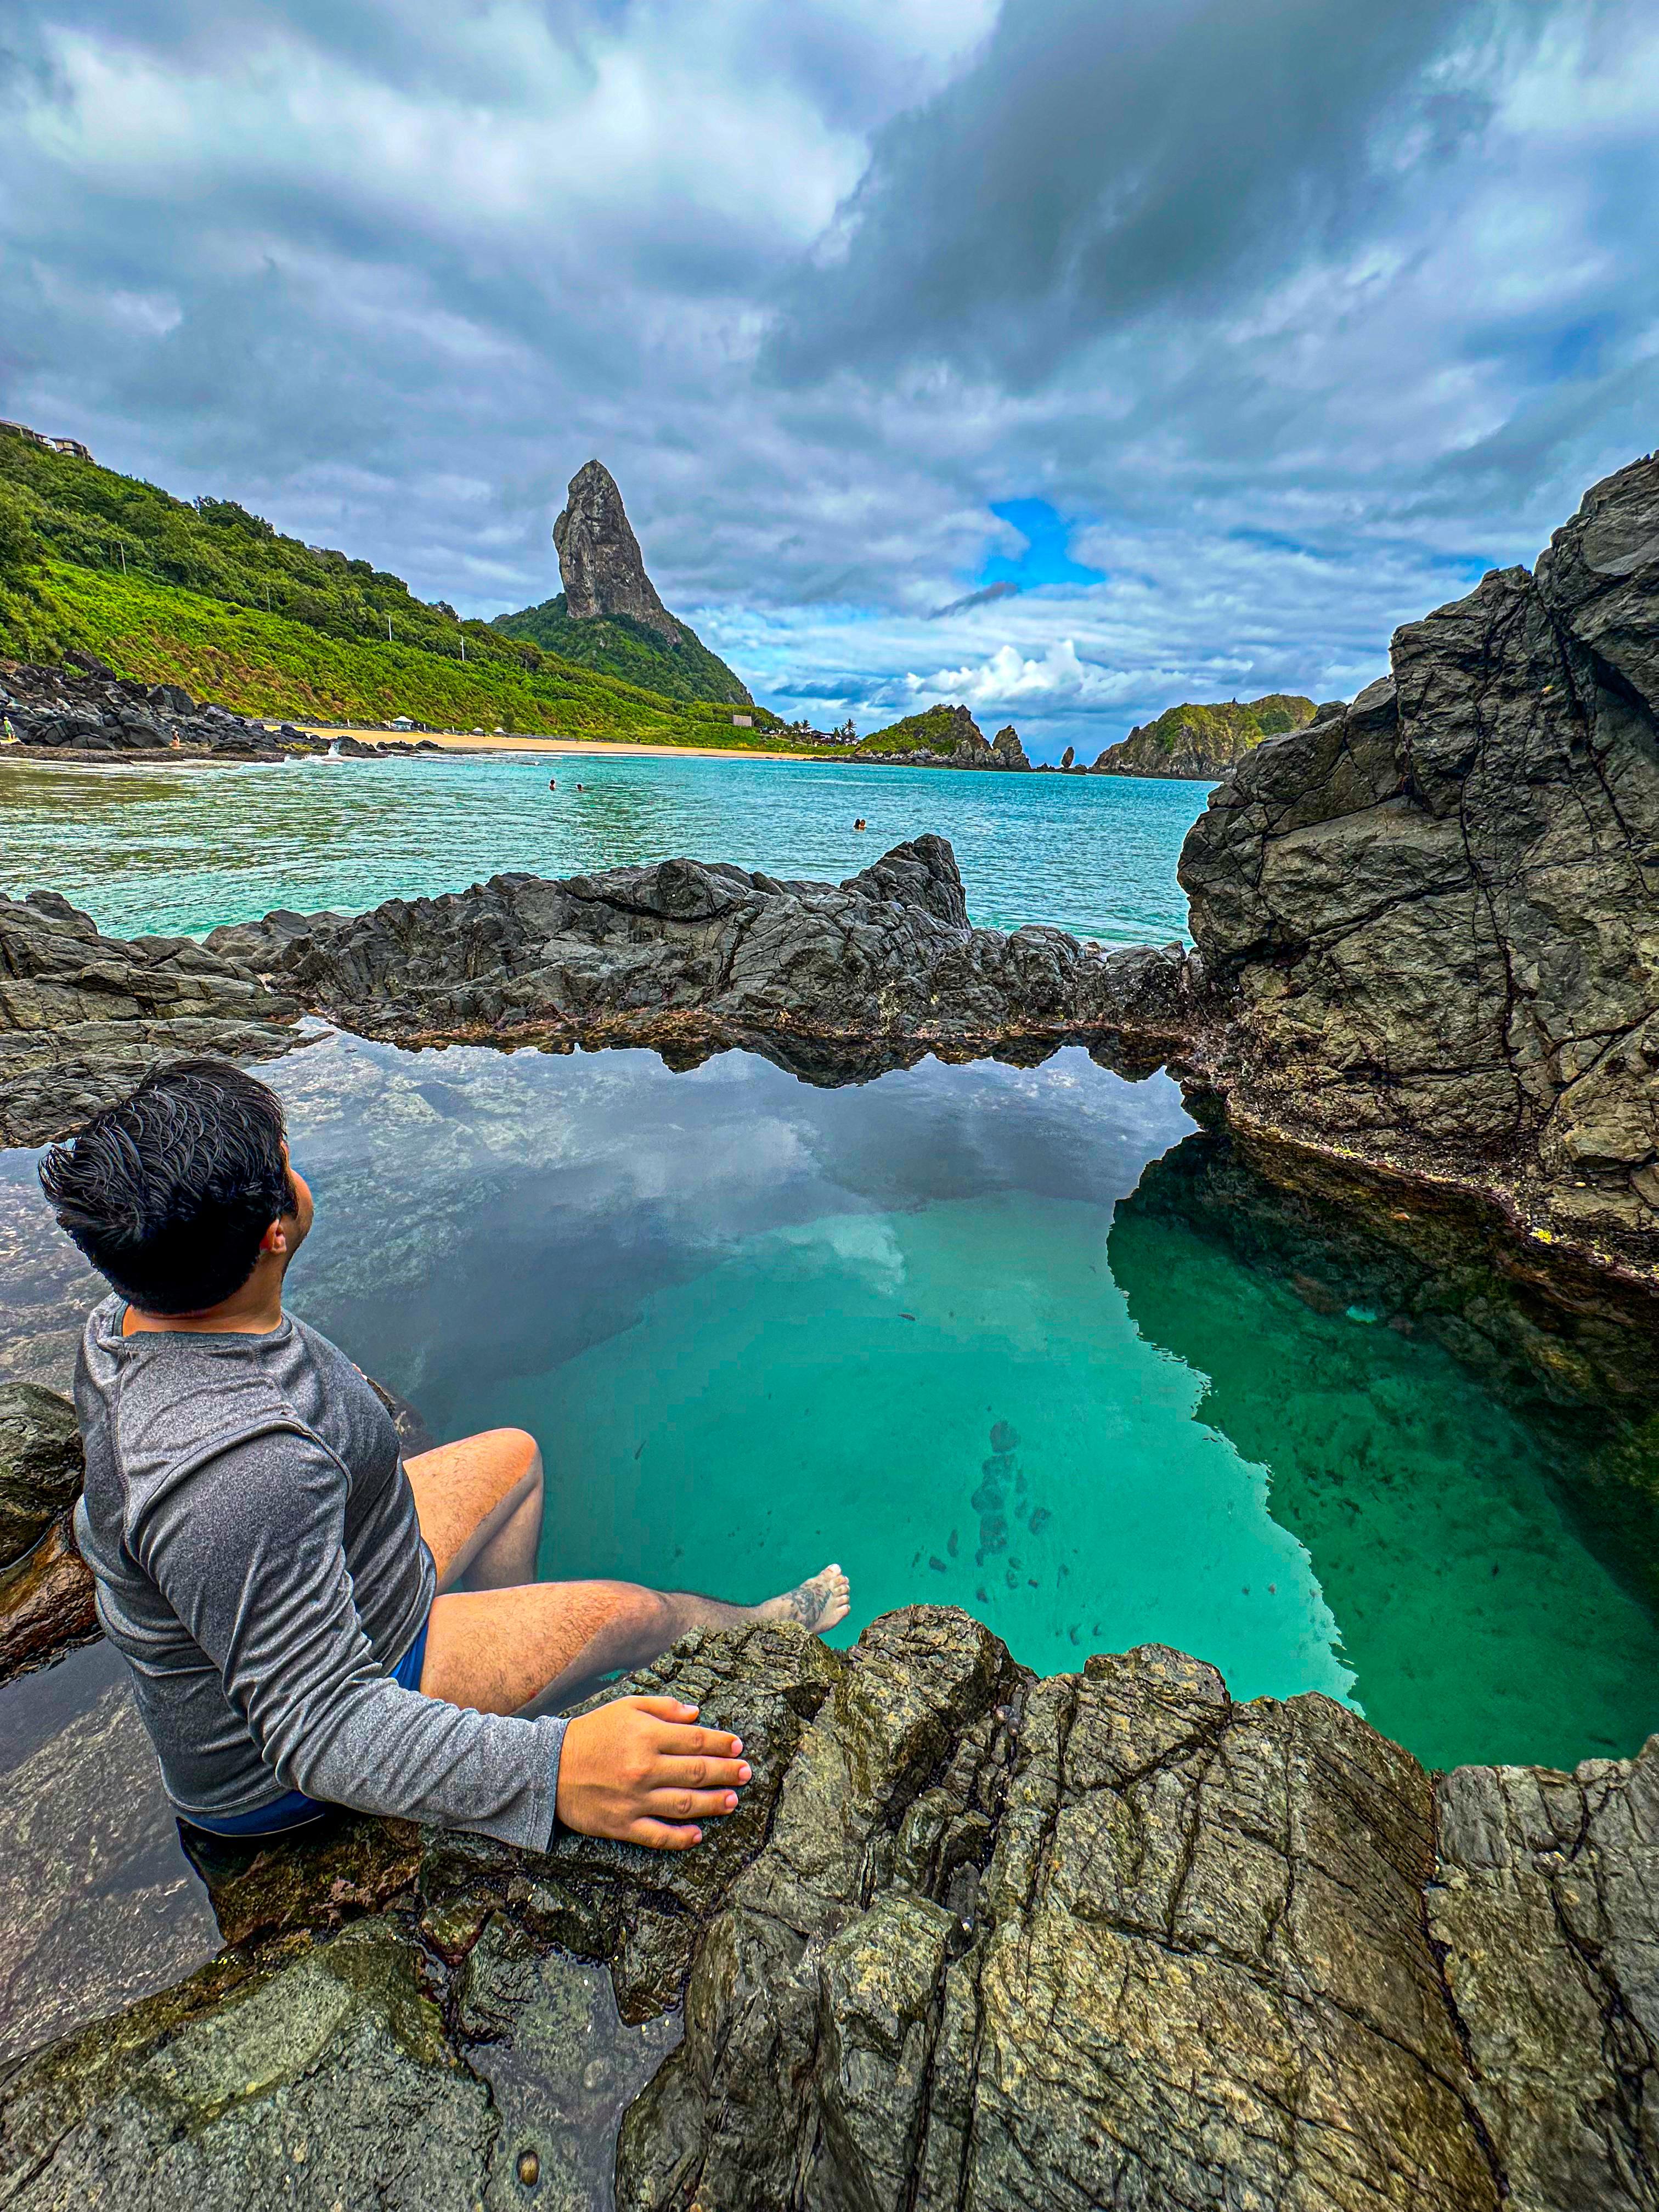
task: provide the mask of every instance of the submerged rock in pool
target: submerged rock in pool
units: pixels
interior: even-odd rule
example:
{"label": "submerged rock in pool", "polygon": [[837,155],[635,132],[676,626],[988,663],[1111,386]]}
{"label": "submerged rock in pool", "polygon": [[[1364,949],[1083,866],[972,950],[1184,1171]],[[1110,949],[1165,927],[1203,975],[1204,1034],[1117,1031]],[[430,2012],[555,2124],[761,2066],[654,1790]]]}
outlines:
{"label": "submerged rock in pool", "polygon": [[189,1981],[23,2063],[0,2089],[0,2187],[28,2209],[91,2199],[137,2207],[377,2204],[410,2208],[605,2202],[616,2128],[615,2203],[625,2208],[1065,2208],[1257,2203],[1290,2212],[1640,2203],[1656,2015],[1647,1960],[1659,1936],[1659,1749],[1566,1775],[1464,1769],[1439,1787],[1366,1723],[1321,1696],[1235,1705],[1213,1669],[1154,1646],[1038,1683],[963,1613],[918,1607],[878,1620],[848,1655],[778,1626],[690,1639],[633,1686],[670,1686],[743,1735],[757,1771],[743,1809],[696,1852],[667,1857],[565,1835],[543,1856],[362,1820],[211,1870],[221,1923],[239,1945]]}
{"label": "submerged rock in pool", "polygon": [[198,1967],[220,1947],[210,1902],[176,1849],[176,1828],[147,1735],[123,1680],[3,1778],[0,1821],[0,2063],[37,2047],[70,2027],[110,2012]]}

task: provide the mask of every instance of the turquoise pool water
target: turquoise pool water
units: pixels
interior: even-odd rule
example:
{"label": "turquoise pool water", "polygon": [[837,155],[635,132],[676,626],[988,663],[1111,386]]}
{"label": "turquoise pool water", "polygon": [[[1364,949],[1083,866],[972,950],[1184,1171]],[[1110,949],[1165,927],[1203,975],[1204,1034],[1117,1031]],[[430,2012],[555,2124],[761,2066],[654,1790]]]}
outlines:
{"label": "turquoise pool water", "polygon": [[[1036,1070],[924,1064],[861,1087],[818,1091],[738,1053],[675,1075],[649,1054],[412,1053],[332,1036],[269,1071],[289,1103],[295,1153],[318,1191],[319,1224],[291,1282],[295,1306],[420,1407],[441,1436],[513,1421],[539,1436],[550,1476],[541,1565],[549,1575],[619,1575],[757,1600],[837,1557],[853,1576],[852,1635],[879,1610],[919,1598],[969,1606],[1039,1671],[1077,1668],[1090,1650],[1164,1640],[1214,1661],[1240,1697],[1317,1689],[1349,1700],[1431,1764],[1631,1753],[1659,1723],[1659,1631],[1639,1595],[1652,1563],[1579,1528],[1554,1478],[1560,1434],[1540,1435],[1431,1344],[1304,1304],[1289,1280],[1124,1200],[1192,1127],[1166,1077],[1130,1085],[1069,1050]],[[65,1352],[88,1292],[31,1191],[28,1155],[0,1155],[0,1334]]]}
{"label": "turquoise pool water", "polygon": [[293,763],[270,767],[63,769],[0,762],[0,891],[52,888],[86,908],[106,929],[196,933],[281,907],[364,908],[390,896],[441,893],[511,868],[553,876],[679,854],[840,880],[904,838],[933,830],[953,841],[976,922],[1000,927],[1048,921],[1112,944],[1169,941],[1184,933],[1187,904],[1174,879],[1180,842],[1207,795],[1203,785],[854,767],[768,759],[732,761],[614,757]]}

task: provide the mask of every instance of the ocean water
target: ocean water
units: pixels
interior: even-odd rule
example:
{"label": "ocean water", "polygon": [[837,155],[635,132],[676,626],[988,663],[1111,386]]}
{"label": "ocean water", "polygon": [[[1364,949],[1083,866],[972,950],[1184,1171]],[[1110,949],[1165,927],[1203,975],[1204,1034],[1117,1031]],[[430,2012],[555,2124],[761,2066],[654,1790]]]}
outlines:
{"label": "ocean water", "polygon": [[[925,1063],[861,1086],[817,1090],[742,1053],[677,1075],[647,1053],[405,1052],[331,1034],[268,1071],[287,1101],[295,1154],[318,1193],[318,1224],[289,1280],[294,1306],[420,1407],[441,1437],[514,1422],[539,1437],[550,1476],[541,1565],[549,1576],[616,1575],[752,1601],[838,1559],[854,1583],[847,1641],[878,1612],[916,1598],[968,1606],[1038,1671],[1078,1668],[1089,1652],[1160,1640],[1213,1662],[1239,1698],[1317,1690],[1352,1703],[1431,1765],[1630,1754],[1659,1723],[1659,1630],[1641,1596],[1654,1563],[1580,1529],[1555,1479],[1559,1448],[1435,1347],[1365,1320],[1311,1312],[1287,1280],[1127,1200],[1193,1127],[1167,1077],[1130,1085],[1070,1049],[1036,1069]],[[43,1213],[27,1154],[0,1155],[0,1343],[23,1347],[11,1370],[60,1378],[92,1285]]]}
{"label": "ocean water", "polygon": [[0,760],[0,892],[53,889],[85,908],[106,930],[201,933],[222,922],[253,919],[276,907],[364,908],[388,897],[440,894],[510,869],[554,876],[679,855],[732,861],[781,875],[842,879],[902,840],[931,830],[953,842],[975,922],[1002,928],[1046,921],[1111,945],[1170,941],[1184,933],[1187,905],[1174,877],[1181,842],[1207,795],[1206,786],[1115,779],[965,773],[757,760],[615,756],[291,762],[277,766],[52,768]]}

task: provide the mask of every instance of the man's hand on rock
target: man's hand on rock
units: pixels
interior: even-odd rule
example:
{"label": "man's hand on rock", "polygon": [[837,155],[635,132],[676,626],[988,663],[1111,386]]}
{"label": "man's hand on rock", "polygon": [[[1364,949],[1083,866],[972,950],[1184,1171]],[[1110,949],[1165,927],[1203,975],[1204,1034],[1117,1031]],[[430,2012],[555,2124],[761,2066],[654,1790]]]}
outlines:
{"label": "man's hand on rock", "polygon": [[737,1809],[738,1789],[750,1780],[751,1768],[740,1758],[741,1741],[726,1732],[696,1726],[699,1709],[667,1698],[629,1696],[572,1719],[564,1735],[556,1795],[559,1822],[580,1833],[632,1842],[659,1850],[684,1850],[702,1842],[699,1820],[726,1814]]}

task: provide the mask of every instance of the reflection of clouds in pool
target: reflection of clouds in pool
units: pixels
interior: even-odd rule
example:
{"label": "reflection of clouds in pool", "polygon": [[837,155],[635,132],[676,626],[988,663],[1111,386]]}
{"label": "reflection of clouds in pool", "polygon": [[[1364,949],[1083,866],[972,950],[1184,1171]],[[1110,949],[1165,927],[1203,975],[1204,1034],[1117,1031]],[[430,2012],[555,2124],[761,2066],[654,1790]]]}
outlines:
{"label": "reflection of clouds in pool", "polygon": [[862,1273],[875,1287],[892,1296],[904,1286],[907,1263],[893,1224],[882,1215],[835,1216],[777,1231],[778,1244],[787,1247],[798,1261],[811,1261],[815,1256],[825,1264]]}

